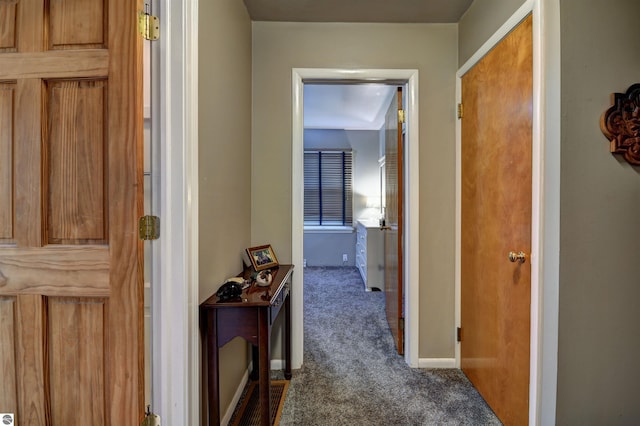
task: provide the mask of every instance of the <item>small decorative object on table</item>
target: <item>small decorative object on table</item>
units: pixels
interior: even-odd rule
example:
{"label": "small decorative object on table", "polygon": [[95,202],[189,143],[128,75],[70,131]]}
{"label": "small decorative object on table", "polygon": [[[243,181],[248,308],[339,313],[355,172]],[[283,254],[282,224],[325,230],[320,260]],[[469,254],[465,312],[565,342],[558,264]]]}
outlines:
{"label": "small decorative object on table", "polygon": [[255,277],[256,285],[258,286],[265,287],[270,285],[272,281],[273,276],[272,278],[271,270],[267,269],[268,270],[262,270],[257,272]]}
{"label": "small decorative object on table", "polygon": [[278,266],[278,262],[274,252],[271,246],[267,244],[265,245],[248,248],[246,250],[253,267],[257,271],[272,268]]}
{"label": "small decorative object on table", "polygon": [[221,303],[222,302],[239,299],[242,293],[242,286],[240,283],[233,281],[227,281],[217,290],[216,295]]}

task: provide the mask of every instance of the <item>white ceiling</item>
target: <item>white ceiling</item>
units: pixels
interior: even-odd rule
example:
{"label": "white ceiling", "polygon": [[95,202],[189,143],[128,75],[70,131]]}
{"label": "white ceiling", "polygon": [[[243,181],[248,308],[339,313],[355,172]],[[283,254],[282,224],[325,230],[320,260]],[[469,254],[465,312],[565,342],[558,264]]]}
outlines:
{"label": "white ceiling", "polygon": [[408,23],[456,23],[474,0],[244,0],[246,6],[252,21],[324,22],[385,22]]}
{"label": "white ceiling", "polygon": [[374,130],[378,130],[384,125],[385,115],[396,87],[388,85],[368,83],[366,84],[345,84],[341,85],[309,84],[304,84],[304,127],[318,129]]}

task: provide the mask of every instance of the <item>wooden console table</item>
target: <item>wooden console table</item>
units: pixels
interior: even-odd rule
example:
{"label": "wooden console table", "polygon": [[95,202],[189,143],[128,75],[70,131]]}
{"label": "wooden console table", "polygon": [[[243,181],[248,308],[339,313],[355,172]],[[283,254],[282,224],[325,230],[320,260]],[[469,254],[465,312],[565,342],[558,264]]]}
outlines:
{"label": "wooden console table", "polygon": [[259,287],[254,283],[242,293],[239,299],[219,303],[215,294],[200,305],[204,343],[203,348],[206,352],[203,357],[204,369],[207,373],[208,407],[208,425],[215,426],[220,424],[219,387],[219,349],[234,338],[240,336],[252,344],[253,368],[251,379],[258,380],[261,425],[266,426],[271,424],[270,389],[271,327],[284,306],[285,316],[285,377],[288,381],[291,377],[291,322],[290,293],[291,279],[294,265],[280,265],[279,267],[271,269],[273,277],[270,287]]}

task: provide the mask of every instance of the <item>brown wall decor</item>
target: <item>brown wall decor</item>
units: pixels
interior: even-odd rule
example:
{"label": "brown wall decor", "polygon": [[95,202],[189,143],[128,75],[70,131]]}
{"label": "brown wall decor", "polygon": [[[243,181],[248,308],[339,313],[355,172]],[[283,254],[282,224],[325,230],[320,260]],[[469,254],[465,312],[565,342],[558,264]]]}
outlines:
{"label": "brown wall decor", "polygon": [[613,105],[602,114],[600,122],[601,129],[604,134],[610,141],[610,152],[616,154],[623,154],[626,161],[633,165],[640,165],[640,83],[636,83],[629,87],[625,93],[612,93],[612,100]]}

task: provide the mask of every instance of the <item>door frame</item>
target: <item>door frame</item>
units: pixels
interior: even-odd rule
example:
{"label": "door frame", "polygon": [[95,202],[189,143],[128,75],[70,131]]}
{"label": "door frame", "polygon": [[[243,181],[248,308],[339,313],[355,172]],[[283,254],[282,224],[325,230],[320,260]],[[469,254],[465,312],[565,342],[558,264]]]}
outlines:
{"label": "door frame", "polygon": [[159,164],[159,169],[153,178],[154,211],[161,217],[161,239],[151,242],[152,318],[152,411],[161,416],[162,424],[189,425],[200,424],[200,369],[198,277],[198,30],[198,0],[177,1],[159,0],[153,3],[153,13],[159,17],[162,26],[160,39],[152,44],[152,145],[157,148],[155,164]]}
{"label": "door frame", "polygon": [[[303,113],[304,80],[315,80],[330,81],[336,84],[347,81],[375,82],[394,81],[406,86],[407,133],[406,138],[408,148],[405,175],[406,189],[405,210],[406,225],[403,236],[405,243],[404,281],[405,345],[405,362],[411,367],[418,368],[419,324],[419,229],[419,148],[418,69],[356,69],[292,68],[292,231],[292,264],[303,265],[303,214],[304,198],[303,175],[303,142],[304,136]],[[296,369],[302,367],[303,353],[303,281],[304,269],[302,268],[293,275],[292,310],[292,367]]]}
{"label": "door frame", "polygon": [[[560,166],[560,17],[558,0],[526,0],[518,10],[504,23],[456,73],[456,104],[461,102],[461,78],[470,69],[528,15],[532,12],[533,20],[533,112],[532,177],[531,304],[529,406],[529,424],[555,424],[557,381],[558,311],[559,278]],[[461,121],[456,121],[456,218],[455,265],[455,321],[458,328],[461,323],[461,132]],[[460,342],[455,345],[456,368],[460,368]]]}

